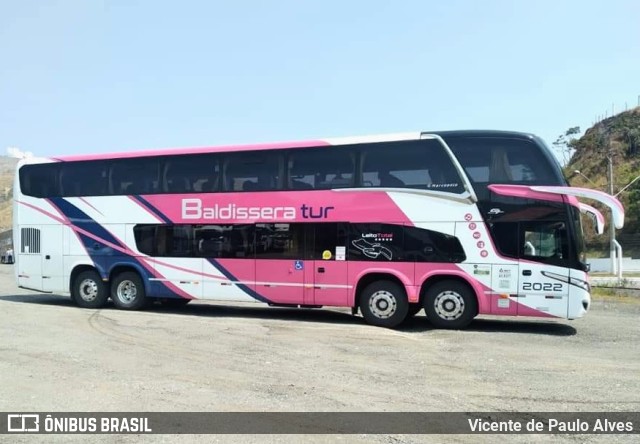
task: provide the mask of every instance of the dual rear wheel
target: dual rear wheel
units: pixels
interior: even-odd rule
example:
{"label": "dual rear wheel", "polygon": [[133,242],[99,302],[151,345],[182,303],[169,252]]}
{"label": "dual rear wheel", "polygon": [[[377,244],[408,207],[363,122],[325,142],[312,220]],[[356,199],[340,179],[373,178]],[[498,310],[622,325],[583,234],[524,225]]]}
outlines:
{"label": "dual rear wheel", "polygon": [[[93,309],[102,308],[110,297],[117,308],[129,310],[137,310],[145,307],[148,302],[143,281],[138,273],[131,271],[127,271],[117,274],[112,280],[110,286],[102,280],[98,272],[91,270],[87,270],[78,274],[74,281],[71,291],[71,298],[80,307]],[[188,299],[163,299],[161,305],[171,307],[178,307],[186,305],[189,301]]]}
{"label": "dual rear wheel", "polygon": [[421,304],[408,303],[406,292],[402,286],[392,281],[377,281],[366,286],[359,296],[359,307],[367,323],[378,326],[390,328],[397,327],[409,317],[415,316],[423,307],[431,324],[439,328],[460,329],[469,325],[477,313],[477,300],[471,289],[464,283],[454,280],[443,280],[429,287],[423,296]]}

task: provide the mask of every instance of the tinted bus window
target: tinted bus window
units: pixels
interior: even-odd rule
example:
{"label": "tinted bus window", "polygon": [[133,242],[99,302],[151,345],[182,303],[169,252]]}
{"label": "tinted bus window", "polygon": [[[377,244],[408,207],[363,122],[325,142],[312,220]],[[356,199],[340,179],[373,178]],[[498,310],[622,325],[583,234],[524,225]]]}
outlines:
{"label": "tinted bus window", "polygon": [[148,255],[153,256],[157,255],[157,249],[155,248],[157,244],[156,239],[156,233],[157,225],[138,225],[134,227],[134,235],[138,251],[144,254]]}
{"label": "tinted bus window", "polygon": [[369,187],[413,188],[458,193],[462,192],[464,187],[452,160],[447,154],[442,145],[434,140],[421,140],[367,145],[362,148],[362,186]]}
{"label": "tinted bus window", "polygon": [[520,227],[522,248],[521,253],[522,258],[556,265],[565,266],[570,262],[568,237],[567,233],[566,224],[561,221],[556,222],[523,222]]}
{"label": "tinted bus window", "polygon": [[42,198],[60,196],[58,184],[58,180],[59,164],[53,163],[51,164],[42,164],[26,165],[21,168],[19,173],[20,187],[22,193],[29,196]]}
{"label": "tinted bus window", "polygon": [[193,229],[191,225],[174,225],[172,226],[159,226],[156,232],[157,238],[156,237],[158,252],[158,256],[187,257],[196,256],[196,248],[194,240]]}
{"label": "tinted bus window", "polygon": [[142,253],[159,257],[193,257],[216,258],[253,258],[254,244],[254,226],[249,224],[223,225],[141,225],[134,226],[134,232],[137,249]]}
{"label": "tinted bus window", "polygon": [[210,192],[217,191],[219,186],[219,165],[218,156],[212,155],[192,155],[188,156],[178,156],[165,158],[163,170],[163,184],[162,191],[168,193],[191,193]]}
{"label": "tinted bus window", "polygon": [[348,260],[373,261],[383,261],[383,262],[404,260],[404,231],[402,225],[398,225],[375,223],[367,224],[350,224],[350,230],[348,252]]}
{"label": "tinted bus window", "polygon": [[256,224],[256,258],[261,259],[303,259],[305,252],[305,224]]}
{"label": "tinted bus window", "polygon": [[196,255],[209,258],[249,258],[253,257],[254,243],[254,226],[249,224],[240,224],[236,225],[197,225],[193,226],[193,235],[196,247]]}
{"label": "tinted bus window", "polygon": [[245,153],[232,154],[226,157],[224,169],[224,191],[256,191],[277,190],[282,188],[282,154],[275,152],[243,152]]}
{"label": "tinted bus window", "polygon": [[74,162],[62,163],[60,167],[60,185],[61,195],[65,197],[82,196],[99,196],[108,194],[108,163],[104,161],[89,161],[85,162]]}
{"label": "tinted bus window", "polygon": [[503,256],[517,258],[519,254],[519,224],[516,222],[498,222],[490,224],[490,228],[493,240],[498,250]]}
{"label": "tinted bus window", "polygon": [[160,192],[159,181],[159,158],[136,158],[134,159],[120,159],[111,161],[111,194],[120,195],[147,194],[154,194]]}
{"label": "tinted bus window", "polygon": [[572,266],[575,262],[570,255],[569,240],[565,221],[542,221],[516,222],[498,222],[490,225],[494,240],[501,254],[505,256],[561,266]]}
{"label": "tinted bus window", "polygon": [[[339,249],[345,252],[347,248],[348,238],[349,232],[347,223],[318,223],[312,225],[309,234],[310,239],[306,242],[309,247],[309,253],[307,257],[310,259],[327,261],[328,260],[336,260],[337,253]],[[345,257],[340,260],[345,260]]]}
{"label": "tinted bus window", "polygon": [[430,230],[414,227],[404,226],[404,250],[405,260],[417,262],[451,262],[456,263],[463,262],[466,258],[464,250],[458,238],[447,234]]}
{"label": "tinted bus window", "polygon": [[355,175],[355,154],[352,150],[342,147],[332,148],[308,149],[290,152],[288,169],[289,177],[288,188],[301,190],[310,189],[325,189],[353,187]]}

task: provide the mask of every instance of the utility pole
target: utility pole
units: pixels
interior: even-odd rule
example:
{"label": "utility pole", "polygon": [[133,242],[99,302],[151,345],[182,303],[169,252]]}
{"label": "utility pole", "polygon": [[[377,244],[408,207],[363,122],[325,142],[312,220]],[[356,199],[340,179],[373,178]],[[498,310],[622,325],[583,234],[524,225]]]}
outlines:
{"label": "utility pole", "polygon": [[[606,157],[607,161],[608,177],[608,191],[611,196],[614,196],[614,182],[613,147],[610,141],[607,141],[605,134],[605,130],[603,126],[598,128],[598,144],[601,151]],[[616,254],[618,250],[617,245],[615,229],[613,218],[613,209],[610,215],[609,228],[610,246],[609,244],[610,252],[610,257],[611,271],[614,275],[619,273],[616,260]]]}
{"label": "utility pole", "polygon": [[[609,225],[610,243],[610,252],[611,270],[613,274],[617,274],[616,253],[615,242],[616,244],[615,233],[615,227],[613,221],[613,211],[611,211],[610,221]],[[612,197],[614,194],[614,183],[613,160],[613,154],[611,148],[611,144],[609,144],[609,149],[607,157],[608,163],[608,183],[609,193]]]}

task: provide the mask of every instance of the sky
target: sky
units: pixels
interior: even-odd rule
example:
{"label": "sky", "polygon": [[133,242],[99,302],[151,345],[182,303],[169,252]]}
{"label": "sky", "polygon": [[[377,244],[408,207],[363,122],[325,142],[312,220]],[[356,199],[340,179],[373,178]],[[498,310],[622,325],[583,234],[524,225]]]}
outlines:
{"label": "sky", "polygon": [[12,147],[41,156],[138,150],[153,148],[299,140],[384,133],[454,129],[502,129],[536,133],[550,143],[571,126],[589,127],[597,116],[637,105],[640,100],[640,2],[636,0],[579,1],[369,0],[176,1],[94,0],[0,0],[0,152]]}

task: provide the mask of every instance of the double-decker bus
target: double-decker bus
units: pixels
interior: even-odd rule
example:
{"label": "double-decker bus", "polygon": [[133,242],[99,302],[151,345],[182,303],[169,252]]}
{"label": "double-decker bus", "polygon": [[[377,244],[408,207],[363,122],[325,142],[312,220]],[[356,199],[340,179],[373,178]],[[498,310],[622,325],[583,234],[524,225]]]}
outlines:
{"label": "double-decker bus", "polygon": [[195,299],[262,302],[274,306],[309,307],[351,307],[354,314],[360,311],[368,323],[393,328],[422,309],[434,327],[463,328],[477,315],[526,316],[576,319],[587,313],[590,300],[579,213],[589,213],[602,233],[604,218],[599,211],[576,198],[594,199],[610,207],[615,225],[622,227],[625,211],[616,199],[604,193],[568,187],[558,163],[541,140],[530,134],[492,131],[449,131],[255,145],[165,150],[22,160],[18,167],[14,189],[15,276],[20,287],[47,292],[69,294],[78,306],[96,309],[111,301],[119,309],[140,309],[152,301],[178,306]]}

